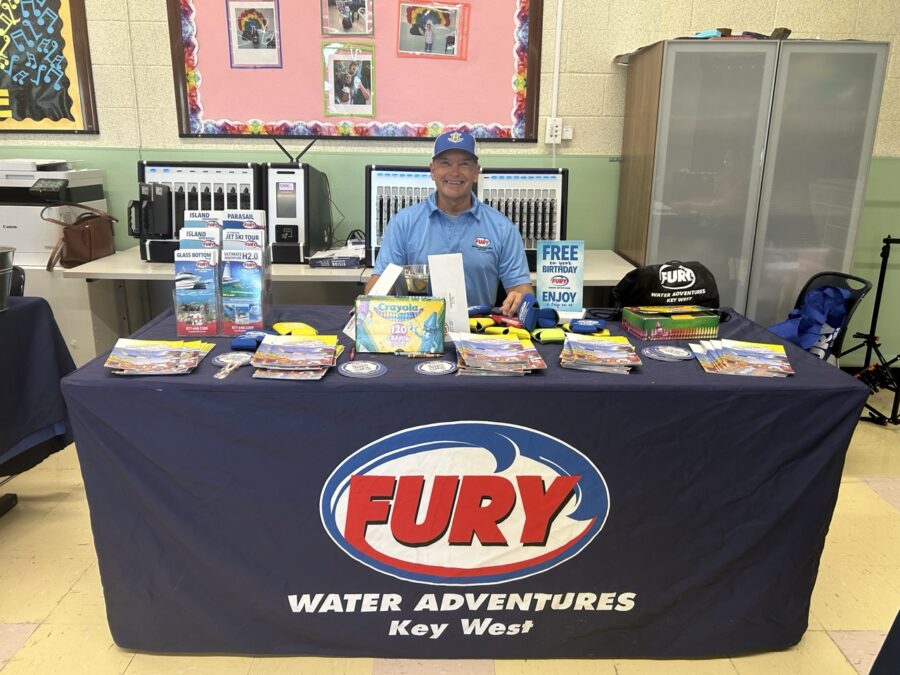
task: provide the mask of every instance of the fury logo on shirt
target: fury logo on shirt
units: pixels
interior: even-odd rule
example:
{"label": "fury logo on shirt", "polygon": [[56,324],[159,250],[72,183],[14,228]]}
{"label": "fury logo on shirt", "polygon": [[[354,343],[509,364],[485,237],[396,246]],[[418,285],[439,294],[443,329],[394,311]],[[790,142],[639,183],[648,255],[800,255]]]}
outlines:
{"label": "fury logo on shirt", "polygon": [[590,460],[574,448],[556,438],[522,426],[478,421],[468,421],[414,427],[383,437],[357,451],[338,466],[325,483],[320,500],[321,519],[328,534],[345,553],[379,572],[416,583],[460,585],[497,584],[541,573],[579,554],[601,530],[609,512],[609,494],[604,478]]}
{"label": "fury logo on shirt", "polygon": [[485,249],[490,247],[491,243],[490,239],[483,237],[476,237],[474,241],[475,247]]}

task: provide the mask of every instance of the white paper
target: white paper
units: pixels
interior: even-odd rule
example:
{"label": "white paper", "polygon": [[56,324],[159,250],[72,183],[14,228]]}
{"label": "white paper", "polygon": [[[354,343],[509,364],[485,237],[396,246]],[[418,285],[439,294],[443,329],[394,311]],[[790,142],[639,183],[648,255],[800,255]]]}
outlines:
{"label": "white paper", "polygon": [[366,294],[372,296],[389,296],[397,280],[403,272],[403,267],[392,263],[389,263],[386,268],[370,291]]}
{"label": "white paper", "polygon": [[469,333],[468,309],[462,256],[459,252],[451,254],[430,255],[428,259],[432,296],[445,299],[446,305],[446,325],[449,332]]}

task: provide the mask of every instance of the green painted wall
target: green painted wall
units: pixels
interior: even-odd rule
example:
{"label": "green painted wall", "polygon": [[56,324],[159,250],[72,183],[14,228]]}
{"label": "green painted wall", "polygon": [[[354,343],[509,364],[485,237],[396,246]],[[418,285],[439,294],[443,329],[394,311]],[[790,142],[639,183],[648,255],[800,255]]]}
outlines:
{"label": "green painted wall", "polygon": [[[133,241],[126,234],[125,222],[127,202],[136,195],[137,160],[251,161],[260,162],[282,162],[283,156],[277,150],[267,153],[232,150],[167,150],[101,149],[70,147],[64,149],[15,147],[0,149],[0,157],[54,158],[64,156],[83,168],[104,168],[109,208],[121,220],[116,233],[118,248],[129,248]],[[619,165],[607,156],[565,156],[557,157],[557,164],[569,169],[569,193],[568,238],[584,239],[588,248],[612,249],[614,240]],[[875,158],[872,163],[854,259],[853,272],[876,283],[878,274],[882,241],[886,236],[900,237],[900,158]],[[368,164],[425,165],[427,154],[353,153],[310,152],[303,159],[329,176],[333,201],[346,218],[336,231],[338,239],[344,237],[353,229],[363,229],[364,199],[364,167]],[[895,245],[887,277],[878,328],[887,355],[894,356],[900,351],[900,247]],[[551,158],[531,155],[482,156],[482,166],[534,168],[551,166]],[[850,331],[868,331],[872,311],[873,291],[858,310]],[[860,365],[863,358],[862,352],[845,357],[841,365]],[[336,223],[341,216],[335,211]]]}

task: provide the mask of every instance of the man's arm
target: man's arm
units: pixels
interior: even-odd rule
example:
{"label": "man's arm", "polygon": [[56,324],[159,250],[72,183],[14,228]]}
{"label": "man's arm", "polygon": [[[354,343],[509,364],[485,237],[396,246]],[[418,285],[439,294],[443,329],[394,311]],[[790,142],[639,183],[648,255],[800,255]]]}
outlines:
{"label": "man's arm", "polygon": [[534,289],[530,283],[525,283],[507,289],[507,294],[505,299],[501,308],[501,313],[505,316],[512,316],[516,314],[525,294],[534,294]]}

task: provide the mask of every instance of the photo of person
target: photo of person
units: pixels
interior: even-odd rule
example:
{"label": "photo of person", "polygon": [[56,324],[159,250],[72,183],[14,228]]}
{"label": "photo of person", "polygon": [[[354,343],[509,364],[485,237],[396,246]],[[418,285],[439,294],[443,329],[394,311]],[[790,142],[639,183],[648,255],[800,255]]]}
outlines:
{"label": "photo of person", "polygon": [[465,58],[462,40],[465,34],[465,26],[468,6],[460,4],[433,4],[400,2],[400,23],[398,37],[398,56],[430,56],[450,58]]}
{"label": "photo of person", "polygon": [[372,49],[360,49],[358,45],[326,45],[324,51],[326,79],[325,84],[326,98],[325,115],[374,115],[374,94]]}
{"label": "photo of person", "polygon": [[320,0],[322,4],[322,34],[327,35],[339,34],[356,35],[369,35],[374,33],[374,14],[373,10],[374,0]]}
{"label": "photo of person", "polygon": [[230,59],[232,68],[278,68],[282,66],[277,0],[227,0]]}

